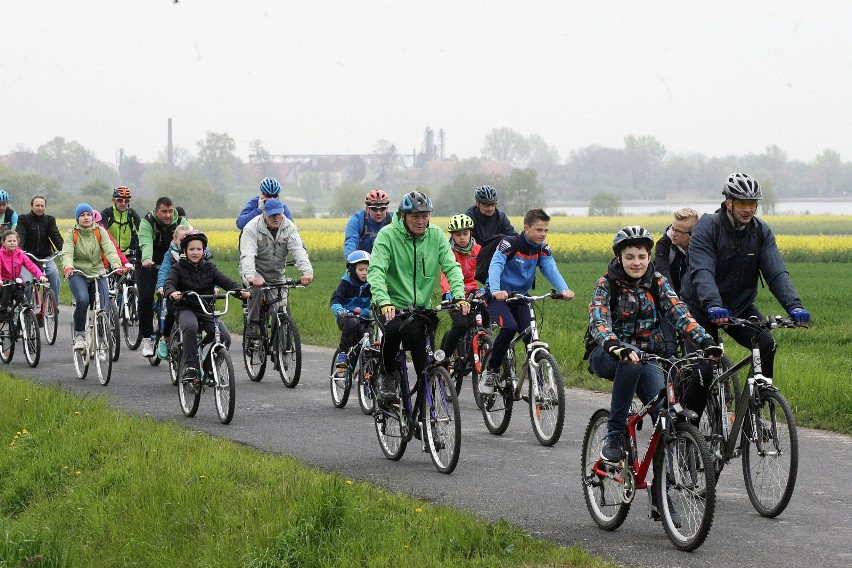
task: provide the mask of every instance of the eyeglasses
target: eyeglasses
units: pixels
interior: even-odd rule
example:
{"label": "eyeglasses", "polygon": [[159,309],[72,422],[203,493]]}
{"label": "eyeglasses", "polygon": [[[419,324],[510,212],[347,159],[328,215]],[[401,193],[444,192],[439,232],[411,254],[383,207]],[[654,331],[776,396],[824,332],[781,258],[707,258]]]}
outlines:
{"label": "eyeglasses", "polygon": [[734,207],[738,209],[756,209],[758,205],[758,200],[733,200],[732,202]]}
{"label": "eyeglasses", "polygon": [[386,206],[368,206],[367,209],[371,211],[378,212],[382,212],[387,210],[389,208]]}
{"label": "eyeglasses", "polygon": [[673,227],[672,226],[671,231],[674,234],[687,235],[691,235],[691,231],[685,231],[677,229]]}

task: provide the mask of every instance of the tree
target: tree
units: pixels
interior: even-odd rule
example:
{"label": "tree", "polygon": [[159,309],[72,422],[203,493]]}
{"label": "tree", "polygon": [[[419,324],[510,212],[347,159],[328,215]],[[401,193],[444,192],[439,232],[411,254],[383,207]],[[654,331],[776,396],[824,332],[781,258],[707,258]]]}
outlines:
{"label": "tree", "polygon": [[526,139],[519,133],[510,128],[505,127],[493,129],[486,137],[485,144],[481,150],[483,158],[495,160],[509,161],[514,164],[525,161],[529,155],[529,145]]}
{"label": "tree", "polygon": [[347,184],[359,184],[366,176],[366,164],[360,156],[356,156],[352,155],[347,160],[343,182]]}
{"label": "tree", "polygon": [[330,217],[349,217],[353,213],[364,208],[364,197],[370,189],[366,186],[358,184],[351,183],[341,185],[336,188],[334,192],[334,196],[329,211]]}
{"label": "tree", "polygon": [[818,183],[817,191],[821,195],[828,196],[841,194],[842,164],[839,153],[833,150],[825,149],[822,154],[816,157],[813,167]]}
{"label": "tree", "polygon": [[[188,149],[181,146],[172,146],[172,159],[174,167],[179,170],[184,170],[192,163],[193,158]],[[169,162],[168,155],[168,148],[165,148],[158,153],[158,162],[167,165]]]}
{"label": "tree", "polygon": [[99,204],[105,203],[110,201],[112,194],[112,189],[110,185],[101,180],[94,180],[81,189],[81,197],[89,201],[90,204],[97,209],[100,209]]}
{"label": "tree", "polygon": [[539,134],[531,134],[527,140],[529,151],[529,162],[527,166],[537,171],[544,186],[555,175],[560,163],[560,158],[558,149],[550,145]]}
{"label": "tree", "polygon": [[776,214],[777,204],[777,197],[773,181],[769,179],[761,179],[759,182],[762,192],[763,198],[760,202],[761,215],[772,215]]}
{"label": "tree", "polygon": [[208,131],[205,140],[197,142],[199,152],[198,157],[198,172],[208,180],[213,188],[219,193],[226,193],[233,190],[236,184],[238,173],[237,169],[242,170],[242,163],[235,155],[236,144],[233,138],[225,133],[217,133]]}
{"label": "tree", "polygon": [[396,163],[396,149],[395,145],[383,139],[376,142],[374,149],[375,153],[379,155],[379,171],[377,179],[380,185],[387,187],[391,185],[393,177],[393,173]]}
{"label": "tree", "polygon": [[[653,182],[654,178],[661,168],[663,159],[666,153],[666,148],[652,136],[643,136],[637,137],[629,134],[624,140],[633,189],[637,192],[646,194],[646,196],[653,191]],[[652,193],[651,197],[662,197]]]}
{"label": "tree", "polygon": [[249,162],[261,165],[260,166],[260,172],[263,177],[267,177],[270,175],[272,164],[271,154],[267,151],[260,139],[255,139],[249,143],[249,151],[250,149]]}
{"label": "tree", "polygon": [[116,183],[118,178],[114,169],[106,164],[97,160],[94,155],[79,143],[75,141],[67,141],[61,137],[56,137],[37,149],[34,169],[37,173],[57,180],[61,188],[67,192],[76,194],[83,186],[96,179],[103,180],[109,183]]}
{"label": "tree", "polygon": [[525,169],[514,169],[503,185],[504,190],[501,194],[500,204],[506,213],[514,215],[523,215],[531,208],[545,208],[544,191],[538,181],[537,172],[529,167]]}
{"label": "tree", "polygon": [[161,173],[154,182],[154,193],[159,196],[171,196],[176,206],[183,206],[187,213],[189,218],[211,217],[221,217],[225,211],[231,211],[229,204],[224,201],[223,196],[214,190],[209,181],[202,177],[196,175],[179,173]]}
{"label": "tree", "polygon": [[618,216],[622,215],[621,200],[618,194],[601,192],[603,193],[597,193],[591,198],[589,206],[589,216]]}
{"label": "tree", "polygon": [[440,189],[437,195],[437,200],[433,195],[433,203],[436,215],[452,215],[464,212],[474,204],[473,195],[476,187],[482,185],[491,185],[497,187],[502,187],[504,180],[501,176],[485,176],[478,174],[474,175],[467,173],[462,173],[454,177],[451,183]]}
{"label": "tree", "polygon": [[132,189],[136,189],[140,187],[142,177],[145,171],[145,166],[140,163],[136,156],[132,155],[123,155],[119,167],[120,184],[130,187]]}

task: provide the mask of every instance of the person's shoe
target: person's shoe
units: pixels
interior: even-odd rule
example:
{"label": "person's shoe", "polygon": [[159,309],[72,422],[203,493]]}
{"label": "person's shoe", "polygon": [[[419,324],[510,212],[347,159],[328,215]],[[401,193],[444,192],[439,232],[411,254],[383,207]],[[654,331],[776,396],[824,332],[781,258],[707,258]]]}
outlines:
{"label": "person's shoe", "polygon": [[153,340],[149,337],[145,337],[147,338],[143,338],[141,346],[142,354],[143,357],[150,357],[154,355],[154,347]]}
{"label": "person's shoe", "polygon": [[192,367],[187,367],[184,371],[182,375],[182,380],[185,382],[200,383],[200,376],[199,372],[196,368]]}
{"label": "person's shoe", "polygon": [[168,344],[164,339],[160,339],[157,345],[157,355],[159,359],[164,360],[168,359]]}
{"label": "person's shoe", "polygon": [[378,377],[377,391],[380,399],[384,402],[389,403],[398,402],[397,389],[397,379],[398,371],[395,371],[389,374],[380,373]]}
{"label": "person's shoe", "polygon": [[260,330],[258,322],[249,322],[245,331],[247,339],[252,340],[256,340],[260,338]]}
{"label": "person's shoe", "polygon": [[337,357],[335,364],[338,369],[348,367],[348,356],[346,352],[340,352]]}
{"label": "person's shoe", "polygon": [[76,335],[74,338],[73,349],[76,351],[84,351],[86,348],[86,341],[84,335]]}
{"label": "person's shoe", "polygon": [[480,394],[487,395],[493,394],[495,386],[499,378],[498,372],[486,368],[480,379],[479,386],[479,390]]}
{"label": "person's shoe", "polygon": [[[661,520],[662,515],[656,489],[657,485],[652,483],[651,490],[652,499],[651,512],[651,516],[652,520],[657,521]],[[675,528],[682,528],[682,521],[679,514],[675,508],[671,497],[666,490],[666,497],[670,515]]]}
{"label": "person's shoe", "polygon": [[608,462],[617,463],[622,459],[623,453],[623,433],[614,431],[608,433],[605,440],[605,443],[601,450],[601,458]]}

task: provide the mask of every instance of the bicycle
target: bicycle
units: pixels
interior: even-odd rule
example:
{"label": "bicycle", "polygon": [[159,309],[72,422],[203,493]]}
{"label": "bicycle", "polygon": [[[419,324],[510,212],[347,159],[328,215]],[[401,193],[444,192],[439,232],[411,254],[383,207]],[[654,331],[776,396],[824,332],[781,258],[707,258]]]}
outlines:
{"label": "bicycle", "polygon": [[447,368],[453,382],[456,394],[460,394],[463,378],[470,374],[475,403],[481,408],[481,402],[479,390],[479,381],[484,368],[484,361],[493,344],[491,329],[484,326],[482,313],[485,308],[485,302],[480,298],[476,297],[476,293],[470,293],[467,300],[471,305],[471,310],[475,315],[475,324],[469,327],[458,343],[455,350],[448,357]]}
{"label": "bicycle", "polygon": [[[114,335],[111,325],[111,320],[101,305],[99,280],[115,274],[121,269],[114,270],[105,274],[91,275],[74,268],[69,275],[80,275],[88,281],[89,287],[89,304],[86,319],[85,337],[86,345],[85,350],[73,350],[73,360],[76,374],[79,379],[84,379],[88,372],[90,360],[94,360],[98,377],[99,383],[105,386],[109,383],[111,376],[114,345]],[[75,332],[72,317],[72,341]],[[76,305],[76,301],[72,301],[72,307]]]}
{"label": "bicycle", "polygon": [[461,442],[461,425],[458,399],[453,390],[448,372],[442,365],[446,357],[442,350],[433,350],[435,325],[429,318],[429,314],[437,314],[440,310],[449,308],[452,304],[445,303],[437,308],[416,308],[398,311],[396,317],[406,318],[400,329],[415,323],[426,326],[426,363],[423,374],[417,378],[413,386],[410,385],[405,353],[402,348],[396,355],[401,377],[397,384],[397,403],[377,403],[373,414],[376,433],[382,451],[389,460],[397,461],[402,457],[410,440],[414,437],[420,438],[423,451],[428,452],[438,472],[449,474],[455,469],[459,458]]}
{"label": "bicycle", "polygon": [[[763,376],[756,334],[752,341],[751,353],[740,361],[726,369],[719,367],[708,390],[708,400],[699,428],[710,444],[716,478],[731,459],[741,456],[745,486],[751,503],[759,514],[773,519],[786,508],[793,493],[797,476],[799,454],[797,429],[791,408],[771,379]],[[806,327],[780,316],[770,317],[764,320],[754,317],[749,319],[729,318],[726,325],[749,328],[761,334],[771,334],[772,329]],[[752,367],[742,390],[737,372],[748,365]]]}
{"label": "bicycle", "polygon": [[26,296],[26,288],[31,284],[18,278],[14,281],[3,282],[3,287],[14,286],[13,299],[8,318],[0,319],[0,359],[3,363],[10,364],[13,358],[17,339],[22,338],[25,356],[28,365],[32,368],[36,367],[40,361],[41,349],[40,335],[36,315]]}
{"label": "bicycle", "polygon": [[372,354],[369,350],[373,346],[380,346],[381,332],[379,326],[374,324],[374,319],[369,312],[365,315],[359,311],[358,313],[348,313],[346,317],[358,318],[363,332],[361,339],[347,351],[348,363],[341,375],[336,362],[340,349],[335,350],[332,358],[330,376],[330,387],[332,402],[336,408],[344,408],[350,395],[352,384],[357,381],[360,407],[365,414],[372,414],[374,409],[374,395],[369,381],[378,368],[378,360],[370,361]]}
{"label": "bicycle", "polygon": [[[225,294],[201,295],[193,291],[183,292],[184,298],[191,296],[195,297],[205,314],[213,316],[215,330],[212,342],[205,342],[206,335],[199,332],[197,345],[198,349],[199,375],[197,379],[179,379],[179,402],[185,416],[192,417],[196,415],[203,390],[207,387],[213,387],[217,413],[221,423],[229,424],[233,417],[235,406],[235,375],[232,361],[226,346],[222,341],[220,332],[221,318],[229,309],[229,297],[240,292],[229,292]],[[185,353],[180,329],[176,322],[170,338],[170,363],[180,378],[185,368]],[[224,310],[215,310],[215,301],[225,299]]]}
{"label": "bicycle", "polygon": [[[298,280],[286,279],[283,283],[263,286],[259,289],[262,295],[259,317],[259,339],[248,339],[247,333],[243,333],[243,356],[245,368],[251,380],[257,382],[262,380],[267,364],[267,357],[272,360],[274,369],[277,369],[284,385],[289,388],[295,388],[300,381],[302,355],[300,335],[296,324],[290,313],[285,290],[291,288],[304,288]],[[248,310],[245,306],[243,317],[244,329],[248,329]],[[278,305],[273,313],[269,311],[272,305]],[[274,293],[271,299],[267,292]]]}
{"label": "bicycle", "polygon": [[[110,278],[110,291],[115,300],[117,307],[115,321],[120,324],[120,329],[123,334],[125,344],[129,350],[135,350],[139,348],[142,338],[139,332],[138,293],[135,283],[133,272],[129,269],[120,278]],[[136,264],[133,255],[127,257],[128,261],[126,268],[131,268]],[[116,330],[116,341],[118,341],[118,334]]]}
{"label": "bicycle", "polygon": [[[640,360],[658,364],[664,369],[665,385],[655,397],[640,409],[631,408],[624,437],[624,453],[620,463],[608,462],[601,457],[601,450],[605,442],[609,409],[600,409],[593,414],[584,435],[581,462],[581,478],[585,502],[594,522],[604,530],[614,531],[625,521],[637,489],[649,489],[645,478],[653,465],[654,481],[649,494],[649,517],[655,520],[662,520],[666,535],[679,550],[689,551],[697,549],[708,536],[713,520],[716,498],[716,478],[713,473],[711,452],[704,438],[690,421],[697,419],[697,414],[681,406],[676,395],[682,382],[690,380],[693,367],[708,360],[701,352],[686,357],[670,359],[643,353]],[[659,403],[660,407],[644,457],[639,457],[636,433],[645,418]],[[655,511],[653,494],[659,496]]]}
{"label": "bicycle", "polygon": [[[32,306],[40,326],[44,328],[45,339],[50,346],[56,342],[58,327],[58,296],[59,290],[53,290],[48,283],[42,283],[37,281],[33,281],[33,297]],[[38,262],[41,266],[42,272],[46,274],[48,263],[54,262],[54,259],[61,256],[61,251],[57,251],[55,254],[48,258],[40,259],[30,253],[26,253],[34,262]]]}
{"label": "bicycle", "polygon": [[[506,431],[510,422],[515,401],[524,400],[529,403],[530,418],[534,433],[539,443],[545,446],[554,446],[562,434],[565,412],[565,392],[562,372],[547,343],[541,341],[535,310],[536,302],[546,299],[562,299],[561,293],[554,291],[538,296],[512,293],[506,301],[511,302],[523,301],[528,303],[530,314],[530,326],[516,335],[511,342],[500,370],[500,379],[495,386],[492,394],[487,395],[480,393],[481,411],[487,428],[492,434],[501,435]],[[515,355],[515,345],[527,335],[531,338],[526,347],[526,356],[521,372],[518,377]],[[527,394],[521,395],[526,382]],[[490,357],[490,351],[486,356],[486,366]]]}

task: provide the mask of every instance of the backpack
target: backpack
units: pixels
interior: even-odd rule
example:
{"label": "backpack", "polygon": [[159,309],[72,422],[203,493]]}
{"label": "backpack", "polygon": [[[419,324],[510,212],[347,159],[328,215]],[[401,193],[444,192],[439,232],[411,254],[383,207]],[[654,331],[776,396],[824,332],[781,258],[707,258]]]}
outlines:
{"label": "backpack", "polygon": [[[363,217],[362,222],[362,229],[358,243],[358,248],[361,250],[367,250],[364,246],[364,239],[368,237],[372,237],[371,246],[377,235],[377,232],[368,231],[368,216],[366,210],[362,210]],[[380,225],[379,230],[390,224],[391,220],[390,212],[388,213],[383,221]],[[369,248],[372,249],[372,246]]]}
{"label": "backpack", "polygon": [[[99,224],[95,224],[95,228],[94,235],[100,247],[101,244],[101,234],[100,232],[102,228]],[[78,230],[75,226],[73,229],[73,242],[76,246],[79,236]],[[110,265],[101,245],[101,251],[102,261],[105,266],[110,266]]]}
{"label": "backpack", "polygon": [[[599,344],[594,340],[590,331],[589,325],[587,325],[584,337],[584,353],[583,360],[588,360],[591,353]],[[610,278],[608,271],[604,276],[608,280],[610,292],[610,314],[616,313],[617,305],[617,295],[612,293],[614,280]],[[660,299],[658,283],[658,278],[652,278],[651,290],[652,300],[658,308],[660,304]],[[588,372],[592,373],[590,367]]]}
{"label": "backpack", "polygon": [[500,243],[504,238],[509,237],[511,245],[508,252],[507,262],[511,260],[518,251],[518,237],[515,235],[496,235],[484,243],[480,243],[481,247],[478,253],[474,278],[484,285],[487,279],[491,260]]}

